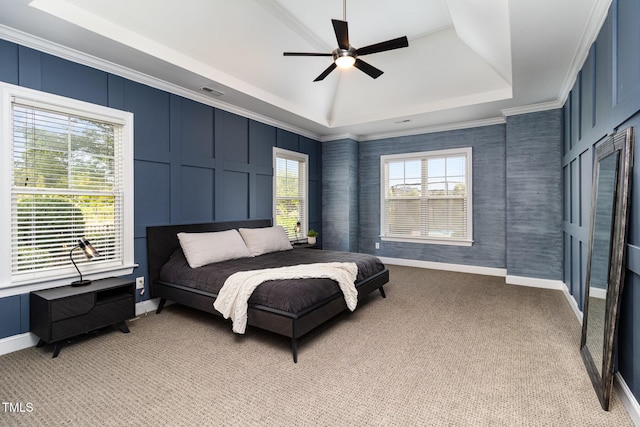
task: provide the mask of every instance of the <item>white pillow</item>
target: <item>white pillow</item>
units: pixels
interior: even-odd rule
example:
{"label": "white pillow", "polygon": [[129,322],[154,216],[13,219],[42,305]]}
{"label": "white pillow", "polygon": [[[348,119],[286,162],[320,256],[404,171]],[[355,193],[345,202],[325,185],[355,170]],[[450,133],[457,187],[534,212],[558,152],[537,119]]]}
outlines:
{"label": "white pillow", "polygon": [[181,246],[187,260],[191,268],[195,268],[212,263],[232,259],[248,257],[252,256],[244,241],[236,229],[218,232],[186,233],[182,232],[177,234]]}
{"label": "white pillow", "polygon": [[239,231],[246,245],[253,256],[279,251],[289,250],[293,248],[285,231],[282,226],[272,226],[274,227],[256,228],[240,228]]}

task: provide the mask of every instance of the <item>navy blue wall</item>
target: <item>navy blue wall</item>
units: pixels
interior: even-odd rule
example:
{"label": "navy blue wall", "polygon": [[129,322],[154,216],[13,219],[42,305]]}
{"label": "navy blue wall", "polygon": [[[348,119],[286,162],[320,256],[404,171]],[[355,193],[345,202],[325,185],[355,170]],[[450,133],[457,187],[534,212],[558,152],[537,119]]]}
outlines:
{"label": "navy blue wall", "polygon": [[640,153],[637,142],[640,125],[640,27],[640,3],[636,0],[614,0],[607,19],[582,68],[564,108],[564,153],[562,162],[564,181],[564,214],[563,229],[565,266],[564,271],[564,280],[579,307],[583,307],[587,253],[588,247],[594,146],[606,135],[633,125],[636,134],[635,167],[632,179],[631,223],[628,237],[626,281],[623,289],[620,316],[618,343],[617,368],[636,398],[640,397],[640,310]]}
{"label": "navy blue wall", "polygon": [[508,117],[506,154],[507,168],[507,221],[506,225],[507,235],[506,267],[508,275],[554,280],[561,280],[563,268],[562,249],[562,184],[561,177],[562,133],[562,110],[552,110]]}
{"label": "navy blue wall", "polygon": [[[477,128],[368,141],[360,143],[359,163],[360,177],[360,234],[359,247],[360,251],[388,257],[498,268],[505,268],[506,212],[505,125],[494,125]],[[451,149],[460,147],[472,147],[473,165],[473,246],[469,247],[382,241],[378,237],[380,233],[380,155]],[[375,249],[375,242],[380,242],[380,250]]]}
{"label": "navy blue wall", "polygon": [[[560,281],[562,277],[562,194],[560,161],[562,146],[562,110],[554,110],[508,117],[507,124],[362,142],[358,144],[350,140],[323,143],[323,216],[325,223],[325,238],[329,230],[335,232],[336,248],[354,250],[353,244],[348,245],[350,233],[356,228],[359,233],[357,250],[386,257],[504,269],[512,276]],[[473,165],[473,243],[472,247],[380,241],[380,156],[385,155],[457,148],[472,147]],[[358,200],[358,211],[351,207],[353,200]],[[353,211],[359,212],[358,222],[354,223]],[[353,148],[358,148],[358,158],[354,159]],[[351,175],[351,170],[358,171],[357,180]],[[380,243],[380,249],[375,249],[375,243]]]}
{"label": "navy blue wall", "polygon": [[[134,113],[135,261],[140,265],[131,276],[147,276],[146,243],[145,235],[146,227],[151,225],[230,220],[272,218],[272,147],[277,146],[309,155],[309,227],[321,231],[322,223],[320,196],[321,168],[320,143],[311,139],[107,73],[5,41],[0,40],[0,81],[111,107]],[[28,332],[28,294],[0,299],[0,338]],[[147,291],[143,299],[150,298]]]}
{"label": "navy blue wall", "polygon": [[358,224],[359,212],[358,187],[359,180],[358,155],[358,142],[348,139],[322,143],[323,190],[322,195],[323,221],[323,249],[355,252],[359,251],[358,244],[359,228]]}

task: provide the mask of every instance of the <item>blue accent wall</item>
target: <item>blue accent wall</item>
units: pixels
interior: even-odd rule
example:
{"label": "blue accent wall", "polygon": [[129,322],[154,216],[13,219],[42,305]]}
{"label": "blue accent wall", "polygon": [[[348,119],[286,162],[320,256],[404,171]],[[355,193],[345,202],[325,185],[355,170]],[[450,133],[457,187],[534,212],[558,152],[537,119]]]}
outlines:
{"label": "blue accent wall", "polygon": [[[505,125],[494,125],[476,128],[393,138],[363,142],[359,144],[359,195],[360,211],[359,222],[360,230],[359,251],[387,257],[497,268],[505,268],[506,246],[506,140]],[[459,148],[472,146],[473,212],[473,236],[474,244],[470,247],[383,241],[379,240],[380,230],[380,156],[384,155]],[[380,250],[375,250],[375,243],[380,243]]]}
{"label": "blue accent wall", "polygon": [[[322,228],[321,195],[321,148],[317,141],[117,76],[0,39],[0,81],[132,112],[134,116],[134,181],[135,201],[134,238],[135,262],[140,264],[131,277],[147,276],[146,243],[146,226],[153,225],[230,220],[272,218],[273,147],[281,147],[309,155],[309,226],[317,230]],[[29,331],[29,312],[28,293],[0,299],[0,339]],[[138,299],[149,299],[149,291],[141,298],[138,294]]]}
{"label": "blue accent wall", "polygon": [[21,295],[18,295],[0,299],[0,324],[5,332],[6,336],[18,334],[24,332],[21,323],[21,304],[20,306]]}
{"label": "blue accent wall", "polygon": [[640,38],[640,3],[636,0],[614,0],[606,20],[578,76],[564,107],[564,136],[562,161],[564,194],[563,209],[564,281],[581,310],[584,300],[589,233],[594,146],[607,135],[631,126],[635,129],[635,144],[634,167],[631,189],[631,207],[627,251],[626,279],[622,293],[617,348],[617,369],[638,401],[640,394],[640,284],[640,151],[638,147],[640,124]]}
{"label": "blue accent wall", "polygon": [[[385,257],[505,269],[508,275],[560,281],[562,277],[562,187],[561,182],[562,110],[554,110],[508,117],[507,124],[362,142],[346,140],[323,143],[323,209],[325,248],[344,250],[356,250]],[[473,217],[473,246],[463,246],[427,244],[384,241],[380,240],[380,156],[386,155],[458,148],[472,147]],[[376,242],[381,246],[375,250]]]}
{"label": "blue accent wall", "polygon": [[507,137],[506,152],[506,206],[507,218],[506,267],[509,275],[555,280],[561,280],[563,271],[562,246],[562,187],[561,166],[562,144],[562,110],[552,110],[542,112],[508,117],[506,133]]}
{"label": "blue accent wall", "polygon": [[322,197],[323,223],[323,249],[359,252],[359,219],[358,176],[359,172],[358,163],[358,142],[349,139],[334,141],[322,143],[323,190]]}

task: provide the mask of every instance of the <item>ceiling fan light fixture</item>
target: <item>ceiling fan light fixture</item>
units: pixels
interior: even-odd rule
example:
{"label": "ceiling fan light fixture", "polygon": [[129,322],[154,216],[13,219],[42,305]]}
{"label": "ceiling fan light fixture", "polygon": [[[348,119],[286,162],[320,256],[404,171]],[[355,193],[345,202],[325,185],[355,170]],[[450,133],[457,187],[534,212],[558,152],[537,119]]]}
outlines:
{"label": "ceiling fan light fixture", "polygon": [[352,67],[356,63],[356,58],[355,49],[351,48],[347,49],[337,49],[333,51],[333,56],[335,65],[340,68],[344,69]]}
{"label": "ceiling fan light fixture", "polygon": [[349,55],[345,56],[340,56],[335,59],[335,63],[339,68],[344,69],[352,67],[355,63],[356,59],[352,56]]}
{"label": "ceiling fan light fixture", "polygon": [[323,81],[335,68],[347,69],[353,66],[357,68],[374,79],[378,79],[384,72],[378,69],[357,57],[406,47],[409,46],[407,37],[404,36],[356,49],[350,45],[349,40],[348,24],[346,20],[346,0],[344,0],[343,7],[343,20],[331,19],[338,46],[339,47],[330,53],[298,52],[283,52],[283,56],[333,56],[333,61],[313,82]]}

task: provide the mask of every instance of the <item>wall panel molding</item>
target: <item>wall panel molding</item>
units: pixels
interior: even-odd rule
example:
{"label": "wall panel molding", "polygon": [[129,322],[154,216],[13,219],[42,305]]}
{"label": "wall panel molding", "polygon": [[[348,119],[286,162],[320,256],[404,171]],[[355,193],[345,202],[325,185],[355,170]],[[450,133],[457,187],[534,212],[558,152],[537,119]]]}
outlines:
{"label": "wall panel molding", "polygon": [[[588,216],[592,198],[593,149],[605,136],[630,126],[636,127],[635,165],[632,188],[626,278],[621,301],[620,316],[617,344],[617,385],[624,384],[622,396],[628,411],[635,420],[640,419],[640,412],[635,396],[640,396],[640,365],[637,358],[640,333],[640,273],[640,217],[638,213],[640,198],[639,171],[638,130],[640,125],[640,51],[637,47],[640,40],[640,3],[636,0],[613,0],[612,6],[599,35],[590,51],[590,58],[585,63],[564,107],[565,151],[562,160],[564,175],[564,280],[569,298],[576,302],[577,316],[581,319],[582,314],[579,310],[584,301],[590,220]],[[575,173],[566,173],[569,168],[579,170]],[[590,124],[580,122],[591,119]],[[577,209],[581,210],[580,215],[575,215]],[[591,96],[583,96],[587,90]]]}

